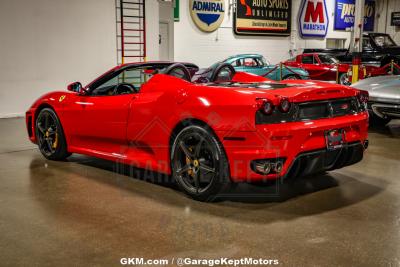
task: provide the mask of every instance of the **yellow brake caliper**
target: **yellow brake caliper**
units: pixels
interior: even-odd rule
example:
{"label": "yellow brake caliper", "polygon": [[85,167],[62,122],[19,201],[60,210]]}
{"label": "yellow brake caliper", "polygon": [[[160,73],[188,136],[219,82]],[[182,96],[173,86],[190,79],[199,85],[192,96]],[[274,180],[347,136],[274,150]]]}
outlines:
{"label": "yellow brake caliper", "polygon": [[52,147],[55,149],[57,148],[58,144],[58,132],[57,134],[56,132],[55,137]]}
{"label": "yellow brake caliper", "polygon": [[[186,157],[186,163],[187,165],[192,163],[191,162],[191,161],[189,157]],[[189,175],[193,177],[194,174],[192,169],[189,169],[188,172]],[[189,146],[189,150],[191,153],[193,149],[190,147]]]}

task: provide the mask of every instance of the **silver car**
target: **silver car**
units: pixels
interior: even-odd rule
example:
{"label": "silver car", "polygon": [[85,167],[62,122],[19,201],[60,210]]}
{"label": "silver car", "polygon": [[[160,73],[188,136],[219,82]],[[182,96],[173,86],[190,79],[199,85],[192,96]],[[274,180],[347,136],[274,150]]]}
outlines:
{"label": "silver car", "polygon": [[387,124],[391,119],[400,118],[400,75],[395,75],[391,76],[380,76],[368,78],[360,81],[350,86],[358,89],[365,90],[369,92],[369,96],[368,109],[370,111],[371,121],[373,123]]}

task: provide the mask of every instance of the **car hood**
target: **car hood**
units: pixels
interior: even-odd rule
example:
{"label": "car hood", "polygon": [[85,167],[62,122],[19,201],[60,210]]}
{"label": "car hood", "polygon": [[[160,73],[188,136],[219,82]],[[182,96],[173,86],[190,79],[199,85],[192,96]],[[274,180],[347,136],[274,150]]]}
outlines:
{"label": "car hood", "polygon": [[368,78],[360,81],[352,85],[352,87],[359,89],[365,90],[369,92],[370,98],[371,100],[378,101],[394,100],[396,102],[400,103],[400,76],[378,76],[376,77]]}

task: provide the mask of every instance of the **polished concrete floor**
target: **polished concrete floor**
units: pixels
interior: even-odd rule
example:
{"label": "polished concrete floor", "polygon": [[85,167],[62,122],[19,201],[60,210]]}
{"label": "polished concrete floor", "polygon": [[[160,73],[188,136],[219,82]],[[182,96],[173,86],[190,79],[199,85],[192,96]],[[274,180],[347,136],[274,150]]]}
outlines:
{"label": "polished concrete floor", "polygon": [[180,257],[207,258],[232,257],[258,257],[278,259],[283,266],[400,266],[400,123],[396,122],[381,130],[371,130],[369,148],[365,158],[361,163],[321,176],[303,179],[291,184],[277,185],[240,185],[223,201],[211,204],[196,202],[187,198],[175,188],[168,178],[142,170],[130,169],[105,161],[74,154],[67,162],[53,162],[45,160],[34,146],[27,141],[23,119],[2,119],[0,123],[0,266],[119,266],[120,257],[164,258],[169,259]]}

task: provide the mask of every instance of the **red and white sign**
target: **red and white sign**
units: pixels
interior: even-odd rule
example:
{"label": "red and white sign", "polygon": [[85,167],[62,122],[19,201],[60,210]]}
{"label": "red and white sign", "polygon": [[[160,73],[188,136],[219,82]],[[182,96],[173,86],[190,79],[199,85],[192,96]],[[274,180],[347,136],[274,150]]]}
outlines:
{"label": "red and white sign", "polygon": [[301,4],[300,10],[299,21],[299,30],[302,37],[315,37],[324,38],[327,34],[329,23],[329,19],[325,0],[303,0]]}

